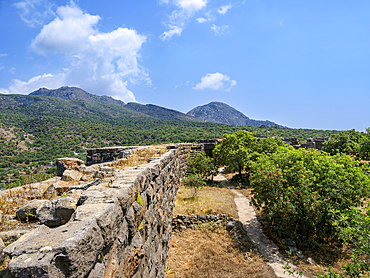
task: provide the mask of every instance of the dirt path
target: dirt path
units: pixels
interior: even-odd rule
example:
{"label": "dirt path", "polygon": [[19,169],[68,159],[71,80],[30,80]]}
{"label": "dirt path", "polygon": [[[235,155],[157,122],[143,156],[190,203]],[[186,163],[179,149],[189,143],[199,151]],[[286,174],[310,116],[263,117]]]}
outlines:
{"label": "dirt path", "polygon": [[[262,255],[269,260],[268,266],[269,264],[273,270],[278,277],[287,278],[297,277],[295,276],[291,276],[287,273],[285,273],[283,268],[288,262],[279,252],[278,248],[263,232],[261,225],[257,219],[256,214],[251,204],[249,199],[242,194],[236,190],[232,189],[232,191],[235,195],[234,201],[237,207],[238,211],[239,220],[243,225],[244,228],[247,232],[249,237],[253,243],[257,248]],[[221,182],[226,182],[227,181],[225,177],[220,174],[214,178],[215,180]],[[293,264],[289,263],[289,267],[295,268]],[[302,278],[306,278],[308,277],[302,276]]]}

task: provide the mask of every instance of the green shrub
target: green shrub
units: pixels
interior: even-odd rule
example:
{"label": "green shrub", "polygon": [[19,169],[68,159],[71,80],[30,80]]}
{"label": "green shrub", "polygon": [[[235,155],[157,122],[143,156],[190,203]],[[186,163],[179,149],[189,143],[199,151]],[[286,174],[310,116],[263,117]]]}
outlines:
{"label": "green shrub", "polygon": [[196,152],[193,157],[189,158],[189,159],[187,163],[188,169],[187,167],[187,172],[190,173],[197,175],[204,179],[206,179],[210,176],[214,176],[217,172],[216,167],[214,161],[211,157],[207,157],[205,153],[206,152]]}
{"label": "green shrub", "polygon": [[192,190],[192,198],[194,198],[197,194],[197,193],[202,187],[206,185],[206,182],[198,175],[192,174],[190,174],[183,179],[183,183],[186,188],[191,188]]}
{"label": "green shrub", "polygon": [[276,153],[259,157],[253,169],[253,173],[249,179],[253,189],[254,196],[252,200],[253,204],[264,211],[268,218],[278,224],[293,237],[307,240],[313,234],[321,239],[337,235],[336,230],[333,225],[331,210],[343,212],[351,207],[360,205],[362,198],[369,196],[369,176],[357,162],[347,155],[341,154],[331,156],[326,153],[315,150],[311,151],[303,149],[296,150],[281,148]]}

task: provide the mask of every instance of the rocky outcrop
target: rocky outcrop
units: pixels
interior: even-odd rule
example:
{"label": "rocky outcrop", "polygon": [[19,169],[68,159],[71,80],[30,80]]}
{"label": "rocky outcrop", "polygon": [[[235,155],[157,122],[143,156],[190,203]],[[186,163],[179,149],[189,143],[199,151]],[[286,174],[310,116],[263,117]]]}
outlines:
{"label": "rocky outcrop", "polygon": [[16,216],[19,220],[23,221],[33,219],[37,218],[36,217],[36,212],[37,208],[49,201],[47,200],[42,200],[37,199],[30,201],[25,204],[19,208],[16,212]]}
{"label": "rocky outcrop", "polygon": [[74,170],[78,171],[80,168],[80,167],[85,165],[84,161],[80,159],[76,158],[61,158],[57,159],[57,176],[58,176],[62,177],[65,170]]}
{"label": "rocky outcrop", "polygon": [[[135,167],[129,167],[111,172],[110,165],[92,165],[91,172],[99,173],[103,176],[90,181],[81,181],[72,185],[65,193],[74,195],[72,197],[60,198],[44,204],[36,210],[36,215],[40,218],[48,219],[42,223],[48,224],[49,218],[60,221],[60,213],[56,213],[60,202],[72,198],[74,202],[65,218],[66,224],[53,228],[42,225],[35,230],[24,235],[18,240],[5,248],[3,253],[11,258],[9,266],[5,272],[1,273],[4,277],[156,277],[164,277],[164,269],[172,228],[172,214],[175,198],[182,173],[186,170],[186,163],[192,144],[181,144],[169,148],[170,150],[159,158],[149,159],[147,164]],[[40,216],[45,213],[48,217]],[[108,178],[104,179],[105,174]]]}

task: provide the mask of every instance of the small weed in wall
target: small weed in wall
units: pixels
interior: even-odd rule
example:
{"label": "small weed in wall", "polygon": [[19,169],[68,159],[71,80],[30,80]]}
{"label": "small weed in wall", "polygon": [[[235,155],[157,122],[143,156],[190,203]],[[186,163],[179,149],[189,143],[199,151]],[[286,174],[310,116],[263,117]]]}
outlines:
{"label": "small weed in wall", "polygon": [[137,200],[136,200],[139,205],[142,206],[143,204],[142,198],[140,193],[138,193]]}

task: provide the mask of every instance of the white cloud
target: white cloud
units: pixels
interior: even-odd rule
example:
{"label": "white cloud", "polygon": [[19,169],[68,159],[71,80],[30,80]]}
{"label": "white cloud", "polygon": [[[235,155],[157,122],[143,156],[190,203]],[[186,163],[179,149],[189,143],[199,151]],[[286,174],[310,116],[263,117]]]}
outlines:
{"label": "white cloud", "polygon": [[166,1],[160,0],[160,4],[169,4],[171,3],[176,6],[176,9],[170,14],[168,22],[163,23],[169,28],[169,31],[166,31],[159,37],[163,40],[169,39],[176,35],[180,36],[187,20],[200,10],[206,7],[208,0],[178,0]]}
{"label": "white cloud", "polygon": [[54,12],[52,10],[53,5],[47,0],[25,0],[12,4],[18,9],[21,20],[25,22],[29,27],[33,27],[42,25],[47,18],[54,16]]}
{"label": "white cloud", "polygon": [[212,27],[210,27],[215,33],[216,34],[223,34],[228,27],[228,25],[220,26],[222,27],[216,26],[214,23]]}
{"label": "white cloud", "polygon": [[203,23],[207,21],[207,19],[203,18],[198,18],[196,19],[199,23]]}
{"label": "white cloud", "polygon": [[280,23],[280,26],[283,26],[283,21],[278,22]]}
{"label": "white cloud", "polygon": [[217,11],[218,13],[223,15],[227,13],[226,12],[230,9],[231,9],[232,5],[230,4],[226,5],[224,5],[220,7]]}
{"label": "white cloud", "polygon": [[196,85],[193,89],[198,90],[210,89],[213,90],[221,90],[230,91],[232,87],[236,85],[236,81],[235,80],[231,80],[229,76],[225,75],[221,73],[217,72],[212,74],[211,73],[205,74],[207,75],[201,78],[201,82]]}
{"label": "white cloud", "polygon": [[63,73],[54,75],[46,74],[32,78],[26,82],[18,80],[13,80],[11,86],[6,90],[12,93],[27,94],[40,87],[55,88],[66,85],[71,86],[78,86],[91,93],[99,95],[105,94],[113,96],[127,102],[136,100],[133,94],[127,87],[129,82],[133,83],[138,81],[151,82],[145,69],[138,64],[139,52],[143,43],[146,41],[146,37],[139,34],[134,30],[125,28],[120,28],[108,33],[99,32],[96,26],[101,17],[82,12],[77,6],[73,4],[57,8],[57,17],[51,22],[44,26],[31,45],[32,49],[36,52],[43,55],[64,54],[69,68],[63,67]]}
{"label": "white cloud", "polygon": [[191,15],[196,12],[205,7],[207,3],[207,0],[175,0],[175,4],[185,12],[186,14]]}
{"label": "white cloud", "polygon": [[9,56],[6,54],[0,54],[0,58],[3,57]]}

